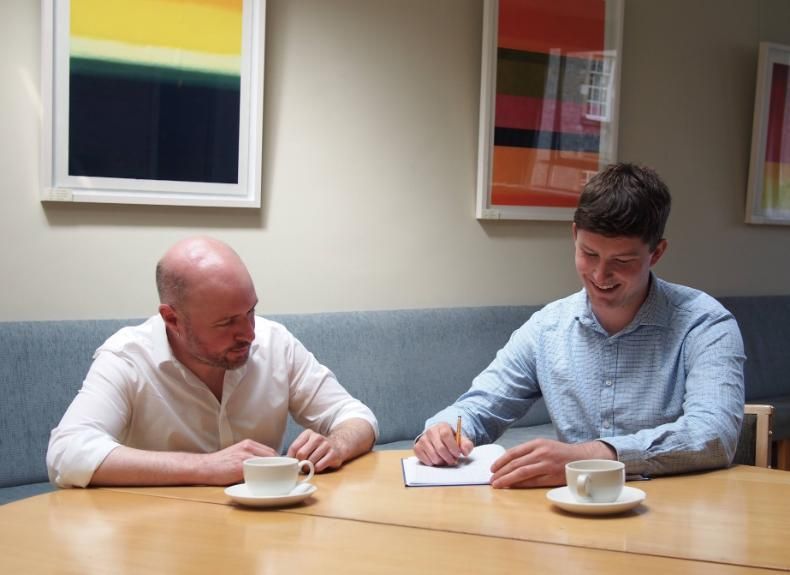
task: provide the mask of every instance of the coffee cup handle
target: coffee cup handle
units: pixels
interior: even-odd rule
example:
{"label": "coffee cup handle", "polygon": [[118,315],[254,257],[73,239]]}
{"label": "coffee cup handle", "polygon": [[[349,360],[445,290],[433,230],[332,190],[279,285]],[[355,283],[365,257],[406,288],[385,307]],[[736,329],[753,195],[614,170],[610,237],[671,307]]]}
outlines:
{"label": "coffee cup handle", "polygon": [[308,460],[298,461],[298,467],[301,471],[305,465],[310,469],[307,476],[300,480],[299,483],[305,483],[309,481],[314,475],[315,470],[314,465],[311,461]]}
{"label": "coffee cup handle", "polygon": [[590,483],[590,475],[585,473],[577,476],[576,483],[577,491],[581,496],[586,497],[590,497],[589,489]]}

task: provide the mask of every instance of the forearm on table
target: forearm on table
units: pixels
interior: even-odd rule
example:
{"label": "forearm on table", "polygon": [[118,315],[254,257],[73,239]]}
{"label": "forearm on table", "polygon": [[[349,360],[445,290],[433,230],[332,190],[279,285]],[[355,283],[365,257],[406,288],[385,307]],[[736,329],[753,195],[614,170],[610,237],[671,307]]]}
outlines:
{"label": "forearm on table", "polygon": [[351,418],[339,424],[329,433],[328,438],[330,441],[340,453],[343,461],[348,461],[371,450],[375,441],[375,435],[373,427],[368,421],[361,418]]}
{"label": "forearm on table", "polygon": [[437,413],[426,422],[426,428],[445,422],[455,427],[458,415],[462,417],[463,433],[477,445],[491,443],[497,440],[511,425],[528,412],[540,395],[534,371],[534,346],[528,333],[522,327],[506,346],[498,352],[496,357],[488,367],[474,379],[470,388],[451,405]]}
{"label": "forearm on table", "polygon": [[713,425],[699,426],[689,426],[684,416],[677,421],[650,429],[646,429],[630,435],[606,438],[606,442],[611,444],[617,451],[619,460],[626,464],[626,472],[648,475],[659,475],[679,473],[727,466],[735,447],[718,426]]}
{"label": "forearm on table", "polygon": [[203,460],[206,455],[193,453],[144,451],[124,446],[119,446],[111,451],[95,471],[89,485],[98,486],[123,485],[191,485],[208,483],[208,476]]}
{"label": "forearm on table", "polygon": [[[739,356],[733,358],[721,356],[706,364],[698,361],[687,377],[682,414],[675,420],[627,435],[605,438],[617,451],[620,460],[626,463],[626,472],[653,475],[679,473],[727,466],[736,450],[739,432],[743,416],[743,383]],[[720,377],[723,372],[728,377]],[[715,370],[710,364],[715,364]]]}
{"label": "forearm on table", "polygon": [[462,419],[462,431],[476,446],[495,442],[518,418],[525,414],[534,402],[534,399],[520,400],[513,399],[508,402],[499,401],[496,397],[486,395],[485,391],[478,389],[470,389],[453,404],[440,411],[425,422],[425,430],[440,423],[447,423],[454,431],[459,415]]}

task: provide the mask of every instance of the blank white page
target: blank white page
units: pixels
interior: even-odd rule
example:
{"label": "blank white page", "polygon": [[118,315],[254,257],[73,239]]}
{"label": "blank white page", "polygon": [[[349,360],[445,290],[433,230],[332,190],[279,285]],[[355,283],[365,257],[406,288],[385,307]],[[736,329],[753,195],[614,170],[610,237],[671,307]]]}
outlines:
{"label": "blank white page", "polygon": [[436,486],[459,485],[482,485],[490,483],[491,472],[490,468],[493,462],[506,451],[502,446],[495,444],[476,446],[467,458],[462,458],[456,466],[436,467],[428,466],[420,463],[416,456],[402,459],[402,466],[405,486]]}

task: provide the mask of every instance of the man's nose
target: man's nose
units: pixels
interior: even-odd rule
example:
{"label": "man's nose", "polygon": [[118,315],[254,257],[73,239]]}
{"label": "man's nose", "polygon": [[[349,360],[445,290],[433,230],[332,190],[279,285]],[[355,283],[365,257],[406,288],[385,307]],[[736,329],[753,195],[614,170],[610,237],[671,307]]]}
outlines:
{"label": "man's nose", "polygon": [[605,279],[610,275],[611,267],[604,261],[600,261],[596,267],[594,271],[593,276],[597,281]]}
{"label": "man's nose", "polygon": [[250,314],[249,318],[244,318],[241,322],[240,329],[236,337],[241,340],[245,341],[250,342],[254,339],[255,333],[255,316]]}

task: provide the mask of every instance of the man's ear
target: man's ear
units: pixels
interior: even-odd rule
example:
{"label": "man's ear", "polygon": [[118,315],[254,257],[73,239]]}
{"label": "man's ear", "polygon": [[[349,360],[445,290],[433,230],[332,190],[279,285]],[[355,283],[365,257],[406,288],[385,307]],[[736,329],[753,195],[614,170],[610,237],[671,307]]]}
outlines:
{"label": "man's ear", "polygon": [[650,265],[651,267],[658,263],[661,258],[665,252],[668,244],[666,239],[661,239],[658,243],[655,249],[651,255]]}
{"label": "man's ear", "polygon": [[168,304],[160,304],[158,309],[159,313],[163,320],[167,328],[174,333],[178,333],[178,317],[173,307]]}
{"label": "man's ear", "polygon": [[574,243],[575,243],[577,235],[577,228],[575,222],[572,222],[572,236]]}

